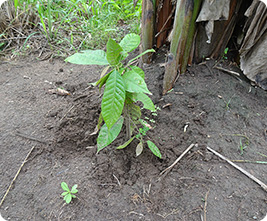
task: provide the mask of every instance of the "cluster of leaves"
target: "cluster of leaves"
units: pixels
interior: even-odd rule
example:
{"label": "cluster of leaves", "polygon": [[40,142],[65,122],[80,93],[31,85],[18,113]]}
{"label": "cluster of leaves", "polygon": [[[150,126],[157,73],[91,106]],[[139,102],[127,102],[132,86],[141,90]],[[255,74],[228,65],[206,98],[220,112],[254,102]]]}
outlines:
{"label": "cluster of leaves", "polygon": [[66,192],[64,192],[60,195],[64,196],[64,199],[67,204],[69,204],[71,202],[72,198],[76,198],[77,197],[73,194],[75,194],[79,191],[77,189],[78,185],[76,183],[73,187],[72,185],[71,191],[69,188],[67,184],[68,183],[62,182],[61,185],[62,189]]}
{"label": "cluster of leaves", "polygon": [[[141,110],[139,106],[134,103],[140,100],[143,104],[143,108],[147,109],[151,111],[155,111],[155,107],[151,99],[146,95],[151,93],[148,89],[144,79],[145,77],[144,71],[139,67],[132,65],[138,58],[147,53],[155,51],[151,48],[132,59],[125,65],[123,65],[123,61],[128,57],[128,54],[138,47],[140,43],[140,39],[139,35],[133,34],[128,34],[120,41],[119,45],[114,39],[109,39],[106,46],[106,52],[102,50],[87,50],[80,53],[77,53],[67,58],[66,61],[77,64],[94,65],[107,65],[101,73],[101,78],[94,84],[99,86],[100,90],[105,84],[105,88],[101,105],[101,113],[99,119],[98,127],[100,127],[103,120],[104,124],[101,128],[97,140],[97,150],[98,152],[113,142],[121,131],[124,122],[126,126],[127,141],[116,149],[123,149],[128,145],[136,138],[140,141],[137,147],[137,156],[141,153],[143,149],[144,142],[142,137],[147,132],[143,133],[137,128],[140,124],[141,114]],[[160,151],[153,142],[147,140],[147,145],[156,156],[161,157]],[[133,135],[134,130],[138,131],[137,135]],[[143,122],[142,126],[146,126]]]}

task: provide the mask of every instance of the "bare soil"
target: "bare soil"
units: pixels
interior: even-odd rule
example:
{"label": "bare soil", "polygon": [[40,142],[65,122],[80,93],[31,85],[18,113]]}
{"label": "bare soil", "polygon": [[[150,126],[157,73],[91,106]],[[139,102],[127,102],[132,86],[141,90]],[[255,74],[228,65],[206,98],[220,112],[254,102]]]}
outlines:
{"label": "bare soil", "polygon": [[[267,212],[267,194],[258,184],[206,149],[207,145],[232,160],[267,161],[267,91],[252,86],[243,76],[237,77],[213,68],[215,61],[211,61],[190,67],[187,72],[179,78],[173,90],[165,96],[160,95],[164,69],[160,64],[164,62],[164,53],[159,53],[153,64],[144,66],[149,89],[153,94],[152,99],[160,109],[156,117],[145,111],[143,116],[155,120],[154,129],[147,134],[158,146],[162,154],[162,159],[155,157],[147,147],[139,157],[135,156],[135,143],[120,151],[114,148],[123,142],[124,134],[119,135],[119,139],[96,155],[96,135],[89,135],[94,131],[100,111],[101,93],[87,83],[97,81],[101,68],[97,66],[81,66],[68,64],[61,60],[39,61],[34,58],[27,58],[14,61],[5,61],[0,63],[0,99],[1,103],[0,120],[0,198],[2,199],[8,187],[30,150],[34,147],[32,151],[6,197],[0,211],[5,220],[154,220],[197,220],[220,220],[235,221],[262,220]],[[267,184],[267,164],[247,163],[243,162],[234,162],[252,174],[263,182]],[[63,192],[60,185],[63,180],[70,186],[78,184],[77,198],[67,205],[59,194]],[[192,143],[198,145],[185,155],[179,163],[165,176],[159,176],[160,172],[172,164]],[[63,96],[50,92],[60,86],[69,91],[72,95]],[[232,64],[225,62],[218,64],[240,73],[239,69]],[[247,146],[241,155],[241,146]]]}

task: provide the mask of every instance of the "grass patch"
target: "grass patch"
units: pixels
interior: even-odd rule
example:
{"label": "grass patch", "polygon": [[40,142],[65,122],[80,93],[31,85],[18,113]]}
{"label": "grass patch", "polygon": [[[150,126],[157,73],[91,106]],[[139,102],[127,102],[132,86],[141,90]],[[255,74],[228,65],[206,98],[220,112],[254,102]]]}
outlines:
{"label": "grass patch", "polygon": [[139,27],[141,12],[141,2],[135,2],[131,0],[117,0],[113,1],[95,0],[22,0],[13,0],[3,4],[0,10],[0,52],[10,51],[13,53],[21,52],[23,46],[23,53],[28,53],[45,48],[45,51],[51,51],[55,54],[63,56],[69,55],[76,51],[87,49],[102,49],[109,38],[120,41],[125,34],[130,32],[139,34]]}

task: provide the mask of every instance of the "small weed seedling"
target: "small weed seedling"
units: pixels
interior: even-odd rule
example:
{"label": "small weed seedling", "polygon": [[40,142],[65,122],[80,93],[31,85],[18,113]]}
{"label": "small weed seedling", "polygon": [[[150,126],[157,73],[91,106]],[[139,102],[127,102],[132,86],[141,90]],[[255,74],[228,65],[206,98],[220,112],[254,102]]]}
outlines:
{"label": "small weed seedling", "polygon": [[242,138],[240,138],[239,146],[240,150],[240,154],[243,155],[245,147],[246,148],[247,148],[248,142],[247,140],[244,145],[242,142]]}
{"label": "small weed seedling", "polygon": [[230,104],[232,100],[235,95],[235,94],[227,101],[226,102],[224,98],[220,96],[221,100],[222,98],[225,104],[225,108],[227,111],[230,110]]}
{"label": "small weed seedling", "polygon": [[60,195],[64,196],[64,199],[67,204],[69,204],[71,202],[72,198],[76,198],[76,196],[74,194],[78,192],[77,188],[78,186],[77,184],[73,185],[71,189],[71,191],[68,186],[65,182],[62,182],[61,185],[62,189],[66,192],[64,192]]}
{"label": "small weed seedling", "polygon": [[[116,149],[122,149],[129,145],[136,137],[140,142],[137,146],[137,153],[141,153],[143,148],[144,143],[142,137],[145,135],[144,130],[148,130],[143,128],[143,133],[138,129],[138,125],[140,125],[141,109],[135,102],[140,101],[144,104],[143,108],[147,109],[153,112],[157,111],[151,99],[146,94],[151,94],[145,82],[145,75],[143,70],[132,64],[140,57],[149,52],[155,52],[152,48],[131,59],[125,66],[122,62],[128,57],[128,53],[136,49],[140,43],[140,36],[135,34],[127,34],[121,41],[119,44],[113,39],[109,39],[106,46],[106,52],[102,50],[87,50],[80,53],[77,53],[67,58],[66,61],[71,63],[87,65],[108,65],[103,70],[99,80],[95,83],[96,87],[98,84],[100,90],[104,84],[105,88],[101,105],[101,113],[99,118],[98,129],[104,120],[104,123],[100,130],[97,140],[97,152],[98,152],[113,142],[119,134],[124,123],[126,127],[126,142]],[[162,158],[159,150],[154,143],[148,140],[146,143],[150,149],[157,157]],[[137,136],[133,135],[134,130],[138,132]]]}
{"label": "small weed seedling", "polygon": [[229,47],[225,48],[224,52],[223,59],[226,60],[228,59],[227,55],[229,48],[227,48]]}

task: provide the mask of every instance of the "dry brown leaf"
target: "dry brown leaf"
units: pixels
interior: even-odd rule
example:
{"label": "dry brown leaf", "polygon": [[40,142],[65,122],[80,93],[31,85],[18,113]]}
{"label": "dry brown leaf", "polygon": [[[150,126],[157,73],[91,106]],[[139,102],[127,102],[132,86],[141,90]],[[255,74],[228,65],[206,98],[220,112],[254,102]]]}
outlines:
{"label": "dry brown leaf", "polygon": [[69,95],[71,94],[67,91],[63,89],[59,88],[55,89],[51,89],[47,91],[52,94],[57,94],[63,96]]}

